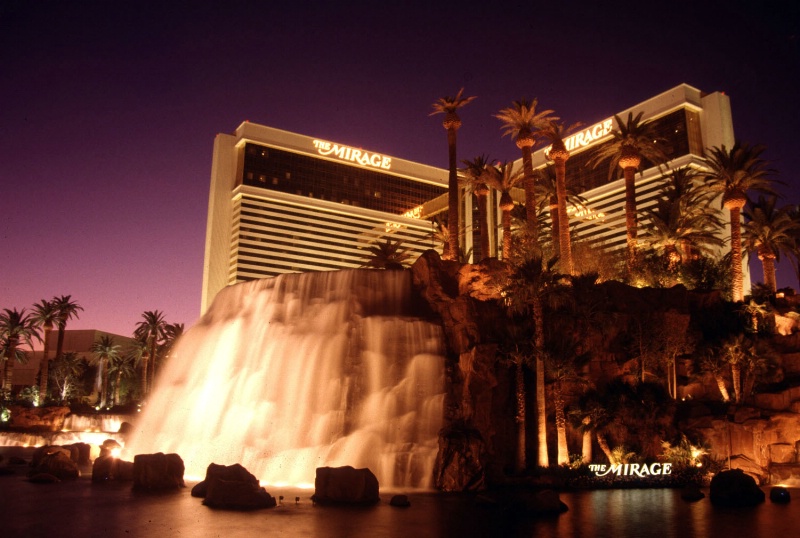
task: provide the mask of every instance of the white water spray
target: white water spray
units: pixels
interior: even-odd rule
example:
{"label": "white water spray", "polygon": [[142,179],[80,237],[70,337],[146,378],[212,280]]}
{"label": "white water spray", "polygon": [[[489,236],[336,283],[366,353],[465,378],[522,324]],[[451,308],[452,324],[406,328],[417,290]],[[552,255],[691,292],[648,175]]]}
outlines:
{"label": "white water spray", "polygon": [[440,327],[408,316],[410,276],[406,271],[355,270],[288,275],[231,286],[220,293],[206,316],[183,337],[162,373],[126,448],[127,458],[139,453],[174,452],[183,458],[188,476],[203,477],[208,464],[242,464],[265,484],[312,486],[317,466],[370,467],[383,487],[430,487],[444,400],[444,362]]}

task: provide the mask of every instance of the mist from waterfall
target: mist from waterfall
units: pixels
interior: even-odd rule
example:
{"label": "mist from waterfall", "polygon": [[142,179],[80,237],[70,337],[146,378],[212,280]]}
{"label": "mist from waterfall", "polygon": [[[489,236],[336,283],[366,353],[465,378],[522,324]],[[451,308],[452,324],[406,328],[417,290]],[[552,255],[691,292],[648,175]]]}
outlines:
{"label": "mist from waterfall", "polygon": [[267,485],[313,486],[316,467],[348,465],[372,469],[383,488],[430,488],[442,418],[444,394],[444,360],[441,327],[410,315],[410,273],[406,271],[350,270],[286,275],[234,285],[221,291],[208,313],[182,337],[168,363],[164,367],[124,453],[128,456],[152,452],[178,453],[185,462],[187,476],[203,477],[208,464],[242,464]]}

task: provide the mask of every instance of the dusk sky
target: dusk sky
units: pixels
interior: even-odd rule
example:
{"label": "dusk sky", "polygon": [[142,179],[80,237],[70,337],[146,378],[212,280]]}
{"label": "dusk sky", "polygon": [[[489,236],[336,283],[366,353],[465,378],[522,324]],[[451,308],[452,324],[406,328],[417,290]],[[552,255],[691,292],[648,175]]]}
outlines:
{"label": "dusk sky", "polygon": [[[461,88],[479,98],[462,110],[458,160],[485,154],[501,160],[519,158],[519,150],[502,132],[493,114],[520,98],[538,98],[541,109],[553,109],[565,123],[593,123],[684,82],[706,92],[723,91],[730,96],[736,139],[768,146],[764,155],[779,172],[785,203],[800,203],[800,104],[800,9],[797,2],[530,2],[246,2],[166,2],[2,0],[0,10],[0,308],[25,308],[56,295],[70,295],[85,309],[68,329],[98,329],[129,336],[144,310],[163,310],[167,321],[192,325],[199,316],[207,203],[213,142],[217,132],[231,133],[245,120],[443,168],[447,166],[446,135],[439,116],[429,117],[432,102]],[[778,275],[778,286],[798,286],[792,271],[785,263]],[[753,279],[762,280],[759,265]]]}

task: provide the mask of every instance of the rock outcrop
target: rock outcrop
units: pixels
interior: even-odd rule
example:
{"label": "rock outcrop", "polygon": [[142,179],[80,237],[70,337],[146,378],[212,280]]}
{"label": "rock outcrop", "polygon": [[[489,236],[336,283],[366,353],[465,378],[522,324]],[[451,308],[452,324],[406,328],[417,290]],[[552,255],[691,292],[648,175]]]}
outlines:
{"label": "rock outcrop", "polygon": [[315,502],[321,504],[349,504],[368,505],[380,502],[378,478],[367,468],[358,469],[348,466],[343,467],[322,467],[316,469],[315,486],[315,492],[311,499]]}
{"label": "rock outcrop", "polygon": [[765,494],[758,486],[753,478],[737,468],[733,470],[721,471],[712,478],[710,486],[710,499],[711,503],[717,506],[732,507],[738,507],[753,506],[765,501]]}
{"label": "rock outcrop", "polygon": [[185,467],[182,459],[176,454],[155,453],[157,454],[142,454],[134,456],[133,469],[133,488],[143,490],[154,490],[177,489],[185,487],[183,478]]}

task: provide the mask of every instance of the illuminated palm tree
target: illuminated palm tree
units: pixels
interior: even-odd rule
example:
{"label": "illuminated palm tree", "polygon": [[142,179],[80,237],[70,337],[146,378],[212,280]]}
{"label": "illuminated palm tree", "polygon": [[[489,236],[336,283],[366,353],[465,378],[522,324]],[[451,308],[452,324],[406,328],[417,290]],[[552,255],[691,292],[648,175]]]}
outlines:
{"label": "illuminated palm tree", "polygon": [[27,356],[19,346],[24,345],[32,349],[32,339],[40,339],[35,321],[31,315],[25,313],[25,309],[19,310],[15,309],[4,309],[0,315],[0,349],[2,353],[4,364],[0,386],[0,391],[6,390],[10,391],[12,387],[12,382],[14,362],[26,362]]}
{"label": "illuminated palm tree", "polygon": [[33,310],[32,315],[35,322],[43,331],[43,354],[39,369],[38,377],[39,383],[39,395],[40,403],[44,404],[47,400],[49,373],[49,345],[50,335],[52,330],[59,320],[59,309],[54,301],[41,300],[40,302],[33,305]]}
{"label": "illuminated palm tree", "polygon": [[710,170],[702,174],[709,189],[722,193],[722,205],[729,211],[731,232],[730,238],[731,254],[732,299],[737,302],[744,300],[743,283],[741,229],[741,212],[748,199],[748,191],[754,191],[775,195],[768,175],[772,172],[767,167],[767,162],[760,157],[765,148],[761,146],[753,146],[738,142],[729,150],[725,146],[709,148],[707,162]]}
{"label": "illuminated palm tree", "polygon": [[544,361],[545,357],[544,308],[545,304],[554,305],[566,299],[563,275],[554,272],[555,259],[544,264],[540,257],[535,256],[524,261],[515,267],[504,289],[505,296],[512,312],[531,312],[534,326],[534,346],[536,377],[536,396],[538,443],[538,453],[537,464],[541,467],[549,467],[547,448],[545,386],[545,370]]}
{"label": "illuminated palm tree", "polygon": [[743,229],[742,240],[746,251],[756,251],[763,268],[764,278],[764,283],[771,292],[775,293],[777,289],[775,262],[780,260],[780,253],[790,254],[798,248],[795,240],[800,224],[793,220],[789,213],[789,208],[775,209],[776,197],[759,197],[758,201],[744,210],[745,223]]}
{"label": "illuminated palm tree", "polygon": [[557,206],[557,218],[554,218],[551,209],[551,218],[553,223],[557,223],[557,229],[553,232],[558,234],[558,253],[560,260],[561,271],[566,274],[573,274],[573,265],[569,221],[567,210],[568,196],[566,186],[566,163],[570,155],[563,140],[567,130],[573,129],[576,125],[567,129],[561,124],[551,120],[545,127],[541,129],[541,133],[551,144],[551,148],[547,153],[546,157],[553,161],[555,170]]}
{"label": "illuminated palm tree", "polygon": [[461,162],[466,166],[462,171],[463,172],[464,182],[475,195],[477,200],[479,227],[480,247],[481,259],[490,257],[490,249],[489,232],[487,210],[487,199],[489,191],[486,178],[490,164],[487,155],[480,155],[471,160],[465,160]]}
{"label": "illuminated palm tree", "polygon": [[528,335],[524,329],[524,325],[518,325],[510,322],[506,327],[508,333],[502,341],[505,355],[509,357],[514,367],[516,443],[515,471],[522,472],[527,468],[527,392],[525,386],[524,374],[525,368],[533,362],[534,355]]}
{"label": "illuminated palm tree", "polygon": [[[551,224],[551,242],[553,254],[558,257],[560,253],[559,241],[560,243],[560,219],[558,211],[558,201],[556,177],[554,166],[548,165],[536,171],[538,177],[536,190],[538,198],[543,201],[547,201],[547,208],[550,216]],[[571,189],[566,189],[566,203],[575,210],[585,209],[585,199],[574,193]],[[570,248],[572,251],[571,239],[570,235]]]}
{"label": "illuminated palm tree", "polygon": [[[147,342],[147,351],[142,355],[141,364],[141,397],[144,399],[148,395],[152,385],[154,365],[156,361],[158,345],[164,337],[164,332],[166,324],[162,312],[157,310],[153,311],[145,311],[142,315],[143,321],[138,322],[134,334],[135,338]],[[149,367],[152,360],[153,368]]]}
{"label": "illuminated palm tree", "polygon": [[547,110],[537,113],[536,108],[538,104],[537,99],[531,101],[524,99],[512,102],[512,106],[501,110],[495,116],[503,123],[502,127],[504,136],[510,136],[522,153],[524,180],[526,219],[528,223],[532,228],[532,237],[534,241],[534,245],[538,246],[537,205],[535,191],[535,179],[532,161],[532,150],[540,130],[547,127],[551,121],[560,119],[552,115],[553,110]]}
{"label": "illuminated palm tree", "polygon": [[[477,97],[463,97],[463,87],[454,97],[448,96],[439,99],[433,103],[433,111],[430,115],[441,113],[445,114],[443,125],[447,132],[449,163],[448,196],[448,228],[452,231],[458,229],[459,220],[458,216],[459,200],[456,145],[457,139],[457,130],[461,127],[462,123],[457,113],[458,109],[468,104]],[[458,259],[458,234],[450,234],[445,255],[447,259],[454,260]]]}
{"label": "illuminated palm tree", "polygon": [[501,194],[499,206],[502,213],[502,220],[503,238],[502,255],[504,260],[509,260],[511,255],[512,240],[511,227],[511,212],[514,207],[514,203],[509,191],[522,181],[524,177],[521,170],[514,170],[513,162],[509,161],[501,164],[494,164],[486,168],[485,182],[488,186],[502,193]]}
{"label": "illuminated palm tree", "polygon": [[74,318],[79,319],[78,313],[84,309],[76,302],[71,299],[71,294],[66,296],[54,297],[53,300],[59,313],[57,324],[58,330],[56,357],[60,357],[63,352],[63,346],[65,330],[68,321]]}
{"label": "illuminated palm tree", "polygon": [[109,373],[114,379],[113,388],[112,405],[121,405],[121,387],[123,378],[131,378],[135,376],[134,361],[134,355],[130,353],[120,353],[117,357],[112,359],[109,364]]}
{"label": "illuminated palm tree", "polygon": [[636,260],[637,234],[637,210],[635,176],[644,160],[660,165],[668,160],[663,148],[662,140],[655,134],[653,122],[640,122],[643,112],[639,112],[635,117],[630,112],[625,123],[618,115],[614,116],[618,129],[613,132],[613,140],[600,146],[596,149],[588,163],[589,166],[596,167],[604,162],[609,161],[609,181],[613,177],[617,167],[622,169],[625,186],[625,208],[627,251],[627,270],[630,275]]}
{"label": "illuminated palm tree", "polygon": [[121,346],[114,343],[113,337],[104,334],[100,339],[96,341],[91,345],[90,350],[93,355],[93,363],[96,364],[98,369],[95,384],[95,388],[98,392],[98,405],[103,408],[108,404],[109,390],[110,364],[118,360],[121,355]]}

